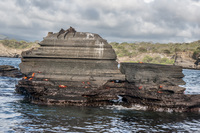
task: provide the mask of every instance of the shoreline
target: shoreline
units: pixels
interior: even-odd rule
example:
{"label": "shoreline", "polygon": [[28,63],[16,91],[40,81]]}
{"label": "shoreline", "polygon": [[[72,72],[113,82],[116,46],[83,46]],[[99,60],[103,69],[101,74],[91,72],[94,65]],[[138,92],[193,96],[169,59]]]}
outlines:
{"label": "shoreline", "polygon": [[22,57],[17,57],[5,56],[1,56],[0,54],[0,58],[20,58]]}
{"label": "shoreline", "polygon": [[[180,65],[168,64],[156,64],[159,65],[165,65],[178,66],[182,67],[182,69],[186,69],[195,70],[200,70],[200,65],[199,68],[195,68],[185,67]],[[18,57],[6,56],[1,56],[0,54],[0,58],[20,58],[22,57]],[[118,64],[123,63],[133,63],[130,61],[125,61],[121,62],[118,62]],[[151,63],[149,64],[153,64],[155,63]]]}

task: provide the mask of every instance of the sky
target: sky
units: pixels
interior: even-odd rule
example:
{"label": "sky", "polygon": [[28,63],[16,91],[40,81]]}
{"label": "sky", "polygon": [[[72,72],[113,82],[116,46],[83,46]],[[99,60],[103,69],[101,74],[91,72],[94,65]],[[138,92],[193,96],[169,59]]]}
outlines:
{"label": "sky", "polygon": [[46,36],[48,32],[57,32],[62,28],[67,29],[71,26],[76,29],[77,32],[89,32],[98,34],[109,42],[139,42],[143,41],[148,42],[159,42],[163,43],[176,42],[190,42],[200,40],[200,0],[1,0],[0,5],[0,34],[15,38],[31,41],[39,40],[40,41]]}

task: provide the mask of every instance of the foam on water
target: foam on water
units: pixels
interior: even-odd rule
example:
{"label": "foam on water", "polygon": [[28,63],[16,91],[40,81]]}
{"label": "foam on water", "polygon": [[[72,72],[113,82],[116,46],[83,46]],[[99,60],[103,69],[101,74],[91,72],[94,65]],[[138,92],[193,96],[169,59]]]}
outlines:
{"label": "foam on water", "polygon": [[[138,104],[135,104],[130,107],[128,107],[121,105],[111,105],[104,107],[101,108],[103,109],[104,108],[114,110],[132,110],[132,111],[136,110],[140,111],[144,111],[148,110],[148,107],[147,106],[143,106]],[[174,111],[171,109],[158,108],[154,111],[161,112],[166,112],[171,113]]]}
{"label": "foam on water", "polygon": [[110,100],[113,102],[118,103],[122,103],[123,101],[122,102],[123,97],[118,95],[117,97],[119,98],[116,100]]}
{"label": "foam on water", "polygon": [[[105,107],[106,109],[119,110],[147,110],[147,107],[146,106],[142,106],[138,104],[134,104],[136,105],[132,105],[131,107],[127,107],[122,105],[110,105]],[[102,108],[104,108],[103,106]]]}

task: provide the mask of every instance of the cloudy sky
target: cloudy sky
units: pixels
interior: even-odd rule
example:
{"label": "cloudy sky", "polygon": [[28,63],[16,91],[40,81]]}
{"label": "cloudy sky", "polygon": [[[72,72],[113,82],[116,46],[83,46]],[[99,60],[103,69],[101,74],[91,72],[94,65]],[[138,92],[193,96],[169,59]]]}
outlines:
{"label": "cloudy sky", "polygon": [[48,31],[57,32],[62,28],[67,29],[71,26],[78,30],[76,31],[97,33],[109,42],[130,42],[141,41],[164,42],[188,42],[200,40],[200,0],[1,0],[0,5],[0,34],[31,41],[40,40],[47,35]]}

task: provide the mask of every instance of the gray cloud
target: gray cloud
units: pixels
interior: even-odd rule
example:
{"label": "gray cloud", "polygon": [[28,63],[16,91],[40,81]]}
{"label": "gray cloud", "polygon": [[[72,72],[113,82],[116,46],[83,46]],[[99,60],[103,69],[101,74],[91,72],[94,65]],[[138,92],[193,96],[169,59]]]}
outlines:
{"label": "gray cloud", "polygon": [[93,20],[98,20],[99,18],[99,14],[97,10],[93,8],[89,9],[85,9],[87,10],[83,11],[85,13],[82,13],[82,15],[84,19]]}
{"label": "gray cloud", "polygon": [[97,33],[109,41],[127,42],[142,41],[165,42],[172,42],[195,41],[200,39],[200,14],[198,13],[200,8],[200,0],[183,0],[179,1],[175,0],[113,0],[93,0],[89,1],[77,0],[61,0],[57,1],[43,0],[2,0],[0,4],[0,17],[1,15],[0,23],[0,34],[8,35],[33,41],[36,40],[41,40],[46,35],[48,31],[58,32],[62,28],[66,29],[70,26],[75,27],[77,31]]}

